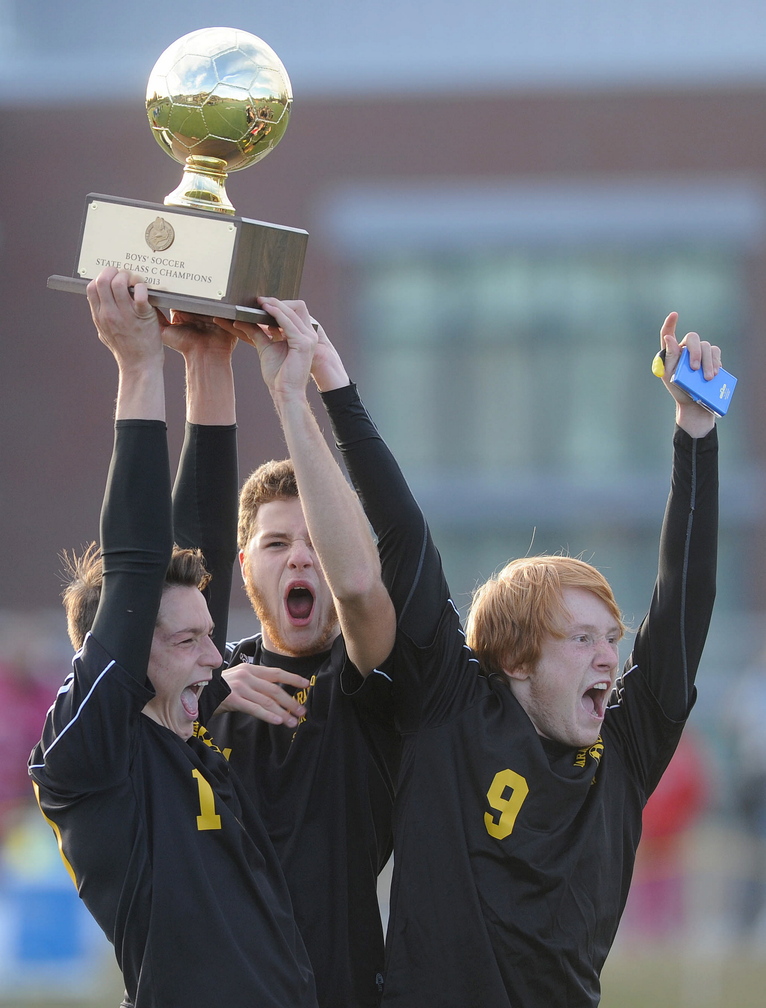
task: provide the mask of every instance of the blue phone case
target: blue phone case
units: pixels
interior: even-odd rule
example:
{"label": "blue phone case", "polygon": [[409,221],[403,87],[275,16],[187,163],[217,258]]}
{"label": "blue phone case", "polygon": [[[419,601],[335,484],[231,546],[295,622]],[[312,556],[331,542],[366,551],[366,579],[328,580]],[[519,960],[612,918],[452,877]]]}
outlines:
{"label": "blue phone case", "polygon": [[709,381],[705,379],[702,370],[693,370],[689,365],[689,351],[685,346],[670,382],[676,384],[694,400],[717,416],[722,417],[727,413],[733,393],[737,383],[737,378],[727,371],[721,368],[715,378]]}

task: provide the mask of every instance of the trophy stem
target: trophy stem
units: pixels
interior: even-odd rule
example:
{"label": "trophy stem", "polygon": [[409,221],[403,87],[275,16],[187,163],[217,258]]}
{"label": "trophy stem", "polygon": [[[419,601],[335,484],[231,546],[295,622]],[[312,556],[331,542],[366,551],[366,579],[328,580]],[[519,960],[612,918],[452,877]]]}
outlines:
{"label": "trophy stem", "polygon": [[218,158],[191,154],[186,160],[182,180],[178,187],[164,198],[164,205],[187,207],[216,211],[221,213],[235,215],[235,209],[229,200],[225,190],[227,161]]}

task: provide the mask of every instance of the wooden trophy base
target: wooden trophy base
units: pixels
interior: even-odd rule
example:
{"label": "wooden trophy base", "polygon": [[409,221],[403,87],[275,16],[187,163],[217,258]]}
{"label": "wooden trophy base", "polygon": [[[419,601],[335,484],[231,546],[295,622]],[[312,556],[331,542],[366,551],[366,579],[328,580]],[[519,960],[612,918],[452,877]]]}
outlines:
{"label": "wooden trophy base", "polygon": [[87,199],[78,260],[73,277],[55,275],[48,278],[48,288],[84,294],[88,283],[107,265],[141,274],[149,288],[149,302],[159,308],[176,309],[201,315],[255,322],[272,322],[271,317],[257,306],[258,296],[270,296],[285,300],[297,299],[308,237],[303,230],[218,213],[132,201],[118,197],[90,194]]}
{"label": "wooden trophy base", "polygon": [[[229,304],[197,297],[175,294],[171,292],[155,291],[150,288],[148,300],[150,304],[161,309],[176,310],[213,317],[267,324],[274,324],[273,317],[260,308]],[[60,275],[51,275],[47,281],[47,288],[85,295],[89,280]]]}

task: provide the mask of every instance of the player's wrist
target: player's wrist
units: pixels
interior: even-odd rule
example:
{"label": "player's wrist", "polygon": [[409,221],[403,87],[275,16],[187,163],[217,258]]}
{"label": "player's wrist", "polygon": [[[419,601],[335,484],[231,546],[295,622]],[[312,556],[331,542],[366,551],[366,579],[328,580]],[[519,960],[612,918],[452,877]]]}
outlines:
{"label": "player's wrist", "polygon": [[691,437],[696,439],[707,435],[715,425],[715,418],[711,412],[692,402],[683,403],[676,400],[676,425]]}
{"label": "player's wrist", "polygon": [[325,368],[317,372],[312,372],[312,376],[319,392],[324,393],[330,392],[350,385],[350,379],[344,368],[334,369],[329,369]]}

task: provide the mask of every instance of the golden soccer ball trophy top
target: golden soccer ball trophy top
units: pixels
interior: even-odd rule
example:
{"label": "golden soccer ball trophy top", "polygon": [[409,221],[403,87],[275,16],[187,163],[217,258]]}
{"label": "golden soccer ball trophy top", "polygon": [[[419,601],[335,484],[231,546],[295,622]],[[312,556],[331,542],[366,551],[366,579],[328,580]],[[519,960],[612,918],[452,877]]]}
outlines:
{"label": "golden soccer ball trophy top", "polygon": [[152,131],[159,145],[185,168],[181,184],[164,199],[165,204],[234,214],[234,209],[224,190],[228,172],[244,169],[265,157],[280,141],[288,125],[292,102],[292,89],[285,67],[270,46],[258,37],[236,28],[204,28],[187,34],[168,47],[157,60],[147,83],[146,109]]}

